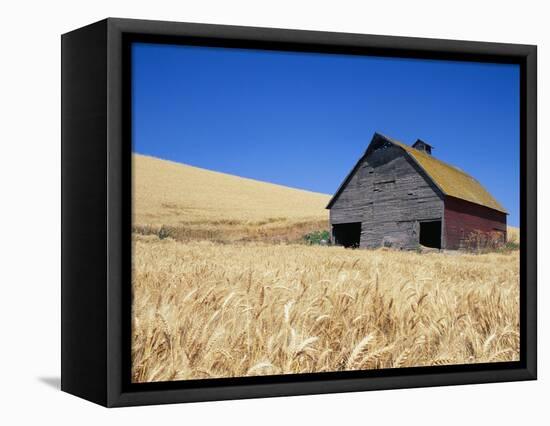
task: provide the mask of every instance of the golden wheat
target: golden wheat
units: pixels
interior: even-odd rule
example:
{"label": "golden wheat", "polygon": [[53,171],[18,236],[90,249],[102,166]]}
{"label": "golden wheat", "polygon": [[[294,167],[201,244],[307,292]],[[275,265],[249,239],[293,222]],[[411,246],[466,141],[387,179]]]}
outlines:
{"label": "golden wheat", "polygon": [[517,360],[519,356],[519,275],[518,252],[479,255],[350,250],[334,247],[253,243],[228,245],[209,242],[182,242],[150,236],[135,235],[133,265],[133,380],[137,382],[226,377],[488,362]]}

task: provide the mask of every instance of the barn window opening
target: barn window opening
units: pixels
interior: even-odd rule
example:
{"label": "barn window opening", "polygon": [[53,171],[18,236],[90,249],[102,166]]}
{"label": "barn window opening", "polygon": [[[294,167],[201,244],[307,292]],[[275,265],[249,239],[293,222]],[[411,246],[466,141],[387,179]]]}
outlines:
{"label": "barn window opening", "polygon": [[441,249],[441,221],[430,221],[428,222],[420,222],[420,230],[419,241],[420,245],[427,247]]}
{"label": "barn window opening", "polygon": [[358,248],[360,244],[361,230],[361,223],[359,222],[352,223],[338,224],[333,225],[333,235],[335,244],[343,246],[347,248]]}

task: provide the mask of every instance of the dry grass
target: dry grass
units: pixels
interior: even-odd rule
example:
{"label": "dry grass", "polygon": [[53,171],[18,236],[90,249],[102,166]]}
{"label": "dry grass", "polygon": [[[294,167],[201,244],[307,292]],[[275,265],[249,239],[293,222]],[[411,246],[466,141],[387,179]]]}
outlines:
{"label": "dry grass", "polygon": [[507,241],[513,243],[519,244],[519,233],[520,229],[517,227],[508,226],[507,229]]}
{"label": "dry grass", "polygon": [[[135,155],[134,160],[133,353],[133,380],[138,382],[420,366],[517,360],[519,356],[519,263],[517,250],[485,254],[453,254],[360,250],[292,244],[306,233],[327,227],[326,195],[302,191]],[[517,228],[509,228],[509,240],[517,241]]]}
{"label": "dry grass", "polygon": [[226,222],[222,220],[208,221],[198,221],[177,225],[133,225],[134,233],[142,235],[156,235],[162,239],[169,238],[183,242],[187,242],[195,240],[225,243],[247,242],[256,241],[279,243],[298,242],[303,240],[304,235],[316,231],[326,230],[328,226],[326,220],[290,220],[283,218],[268,218],[268,219],[256,222],[243,222],[232,220]]}
{"label": "dry grass", "polygon": [[208,242],[181,243],[170,239],[160,240],[156,237],[135,236],[134,260],[133,355],[133,379],[138,382],[399,367],[505,361],[519,358],[519,278],[518,251],[506,254],[462,255],[420,254],[411,252],[347,250],[339,247],[312,247],[300,245],[279,245],[255,243],[224,245]]}
{"label": "dry grass", "polygon": [[221,242],[254,241],[289,242],[298,240],[306,233],[327,229],[329,211],[324,208],[330,199],[328,195],[295,189],[216,172],[145,156],[133,154],[134,233],[145,235],[154,234],[173,238],[180,241],[201,240],[205,239]]}

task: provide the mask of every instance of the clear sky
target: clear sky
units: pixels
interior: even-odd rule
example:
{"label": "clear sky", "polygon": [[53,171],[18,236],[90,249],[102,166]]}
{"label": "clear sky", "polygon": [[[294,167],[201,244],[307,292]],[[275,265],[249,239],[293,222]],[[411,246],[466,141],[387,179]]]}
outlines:
{"label": "clear sky", "polygon": [[513,65],[303,53],[136,43],[132,49],[133,151],[139,153],[250,178],[328,194],[333,193],[367,147],[375,130],[410,145],[419,137],[434,146],[433,155],[464,170],[480,181],[510,213],[507,223],[519,226],[519,66]]}

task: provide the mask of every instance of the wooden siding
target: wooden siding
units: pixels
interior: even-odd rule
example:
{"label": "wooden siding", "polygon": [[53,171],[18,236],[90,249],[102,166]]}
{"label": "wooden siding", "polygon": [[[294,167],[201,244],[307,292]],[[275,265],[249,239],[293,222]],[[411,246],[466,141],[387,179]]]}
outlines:
{"label": "wooden siding", "polygon": [[391,145],[384,145],[372,151],[362,159],[355,171],[331,206],[330,215],[331,224],[358,222],[362,223],[360,247],[371,248],[386,246],[409,249],[417,247],[419,239],[419,221],[430,220],[443,220],[443,196],[414,161],[401,148]]}
{"label": "wooden siding", "polygon": [[486,233],[497,231],[502,233],[505,242],[507,229],[506,225],[507,221],[506,214],[502,212],[452,197],[445,197],[444,230],[447,249],[459,249],[464,247],[466,240],[472,232],[479,231]]}

